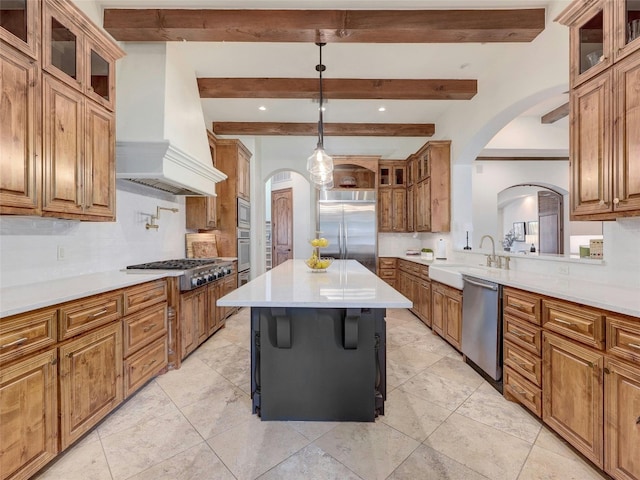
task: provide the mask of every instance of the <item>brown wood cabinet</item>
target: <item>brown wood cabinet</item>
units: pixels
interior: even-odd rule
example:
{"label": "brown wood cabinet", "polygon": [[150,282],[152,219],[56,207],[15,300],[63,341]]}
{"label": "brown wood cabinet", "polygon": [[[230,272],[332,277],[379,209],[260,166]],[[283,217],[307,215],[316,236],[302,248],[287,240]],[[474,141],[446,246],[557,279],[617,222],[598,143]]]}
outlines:
{"label": "brown wood cabinet", "polygon": [[429,141],[415,154],[417,165],[417,181],[415,195],[415,231],[450,232],[450,141]]}
{"label": "brown wood cabinet", "polygon": [[431,318],[433,331],[441,336],[457,349],[461,349],[462,309],[462,292],[454,288],[435,281],[431,281],[431,292],[432,296],[431,303]]}
{"label": "brown wood cabinet", "polygon": [[378,232],[402,232],[406,231],[406,189],[403,187],[396,187],[394,188],[380,188],[378,191]]}
{"label": "brown wood cabinet", "polygon": [[503,359],[504,365],[503,378],[505,398],[519,402],[537,416],[542,417],[543,408],[542,403],[542,300],[540,296],[506,286],[503,290]]}
{"label": "brown wood cabinet", "polygon": [[[3,152],[0,163],[3,174],[0,183],[0,214],[40,215],[94,221],[114,221],[115,215],[115,63],[124,53],[114,42],[92,23],[70,0],[27,0],[22,8],[2,10],[0,25],[2,84],[3,95],[12,99],[11,106],[0,118],[0,148]],[[20,1],[13,6],[21,7]]]}
{"label": "brown wood cabinet", "polygon": [[604,440],[606,449],[605,454],[605,471],[615,478],[623,480],[636,480],[640,478],[640,361],[635,366],[616,359],[605,358],[605,419]]}
{"label": "brown wood cabinet", "polygon": [[377,275],[386,282],[393,287],[396,288],[397,274],[396,272],[397,268],[397,259],[393,257],[378,257],[378,266]]}
{"label": "brown wood cabinet", "polygon": [[202,287],[180,295],[180,316],[181,358],[183,359],[198,347],[199,335],[199,331],[206,322],[205,310],[206,306],[206,287]]}
{"label": "brown wood cabinet", "polygon": [[41,165],[39,157],[40,141],[40,71],[39,64],[31,58],[3,46],[0,52],[0,70],[2,78],[2,96],[12,101],[3,103],[0,119],[0,142],[2,174],[0,176],[0,214],[19,214],[26,215],[39,214],[41,185]]}
{"label": "brown wood cabinet", "polygon": [[504,391],[505,398],[518,402],[530,410],[593,462],[614,478],[622,480],[640,480],[640,462],[637,453],[640,447],[640,318],[631,317],[511,288],[506,286],[503,291],[503,323]]}
{"label": "brown wood cabinet", "polygon": [[3,318],[0,324],[0,453],[0,480],[28,478],[93,427],[128,396],[166,368],[168,360],[168,293],[167,280],[161,279]]}
{"label": "brown wood cabinet", "polygon": [[61,345],[59,349],[60,365],[60,433],[61,448],[64,449],[88,431],[124,400],[123,385],[122,327],[120,321],[88,333]]}
{"label": "brown wood cabinet", "polygon": [[40,56],[40,32],[41,10],[42,3],[41,0],[25,0],[24,2],[6,3],[0,6],[0,42],[4,42],[20,51],[20,52],[37,60]]}
{"label": "brown wood cabinet", "polygon": [[405,232],[407,223],[406,170],[406,161],[380,161],[378,165],[378,232]]}
{"label": "brown wood cabinet", "polygon": [[604,395],[602,385],[603,379],[604,357],[603,353],[586,347],[555,334],[543,331],[543,421],[560,434],[591,461],[602,469],[604,464],[603,427]]}
{"label": "brown wood cabinet", "polygon": [[587,2],[580,0],[572,3],[557,20],[570,27],[570,66],[572,91],[570,96],[571,204],[571,218],[583,220],[611,220],[619,217],[640,215],[640,167],[635,159],[640,148],[640,120],[636,112],[640,97],[637,86],[640,81],[640,37],[631,39],[630,22],[640,20],[640,13],[634,4],[625,0],[614,2],[602,0]]}
{"label": "brown wood cabinet", "polygon": [[29,478],[58,454],[58,430],[57,349],[51,348],[43,352],[36,354],[0,369],[0,453],[0,476],[2,480],[8,479]]}
{"label": "brown wood cabinet", "polygon": [[44,88],[44,122],[43,137],[44,169],[43,214],[63,218],[72,218],[111,221],[115,219],[115,118],[114,114],[86,99],[82,94],[65,84],[45,74],[43,78]]}
{"label": "brown wood cabinet", "polygon": [[[186,228],[200,230],[211,230],[216,228],[218,224],[217,196],[186,196]],[[217,143],[218,139],[211,132],[207,130],[208,139],[213,166],[217,168]]]}

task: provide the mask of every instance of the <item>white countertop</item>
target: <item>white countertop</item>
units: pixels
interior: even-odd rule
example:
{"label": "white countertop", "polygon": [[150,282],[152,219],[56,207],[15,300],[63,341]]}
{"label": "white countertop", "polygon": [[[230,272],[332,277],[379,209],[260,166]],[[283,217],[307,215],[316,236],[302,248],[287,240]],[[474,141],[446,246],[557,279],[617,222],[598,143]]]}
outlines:
{"label": "white countertop", "polygon": [[142,273],[128,273],[124,271],[111,271],[94,273],[30,284],[4,288],[0,289],[0,318],[54,305],[81,298],[151,281],[169,276],[176,276],[181,275],[183,271],[161,271],[155,270],[153,274],[147,270]]}
{"label": "white countertop", "polygon": [[[508,270],[469,265],[442,264],[432,264],[429,269],[430,277],[441,282],[443,277],[439,277],[438,270],[444,272],[454,270],[463,275],[467,275],[495,282],[504,285],[556,298],[632,316],[640,317],[640,289],[601,283],[585,280],[577,276],[544,274],[513,270]],[[443,282],[457,288],[461,287],[445,281]]]}
{"label": "white countertop", "polygon": [[413,303],[355,260],[337,260],[324,272],[317,273],[308,268],[303,260],[288,260],[288,261],[254,279],[218,300],[218,306],[265,307],[341,308],[410,308]]}

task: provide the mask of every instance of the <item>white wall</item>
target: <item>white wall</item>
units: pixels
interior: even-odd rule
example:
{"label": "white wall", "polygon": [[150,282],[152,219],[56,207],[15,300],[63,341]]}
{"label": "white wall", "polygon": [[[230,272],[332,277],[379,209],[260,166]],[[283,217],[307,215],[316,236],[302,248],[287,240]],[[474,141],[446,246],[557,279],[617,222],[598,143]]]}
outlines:
{"label": "white wall", "polygon": [[291,172],[291,180],[274,183],[267,181],[271,186],[265,185],[266,190],[264,212],[265,210],[265,218],[270,218],[271,214],[271,192],[291,187],[293,195],[293,210],[292,214],[293,218],[294,232],[293,258],[298,259],[303,259],[309,257],[311,252],[311,248],[308,242],[311,236],[307,233],[315,229],[315,217],[311,218],[309,214],[311,210],[310,192],[311,188],[309,181],[301,175],[295,172]]}
{"label": "white wall", "polygon": [[[185,257],[185,207],[183,197],[159,194],[152,190],[130,184],[125,186],[119,182],[117,193],[117,222],[83,222],[35,217],[22,217],[0,216],[0,286],[4,287],[41,281],[45,281],[87,273],[121,269],[128,265],[158,260]],[[144,228],[151,214],[156,214],[157,206],[180,209],[178,213],[161,210],[158,230]],[[64,259],[58,260],[58,246],[64,249]]]}

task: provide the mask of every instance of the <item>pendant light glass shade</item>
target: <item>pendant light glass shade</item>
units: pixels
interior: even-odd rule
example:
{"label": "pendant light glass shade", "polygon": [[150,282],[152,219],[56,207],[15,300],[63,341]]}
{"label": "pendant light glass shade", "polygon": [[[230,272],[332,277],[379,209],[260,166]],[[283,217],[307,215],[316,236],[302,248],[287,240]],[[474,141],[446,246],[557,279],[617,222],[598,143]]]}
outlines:
{"label": "pendant light glass shade", "polygon": [[322,49],[323,43],[317,43],[320,49],[320,63],[315,67],[319,74],[319,110],[318,133],[318,142],[316,148],[307,160],[307,169],[309,173],[309,179],[317,188],[325,190],[333,188],[333,159],[325,151],[323,145],[323,103],[322,80],[322,73],[326,67],[322,63]]}

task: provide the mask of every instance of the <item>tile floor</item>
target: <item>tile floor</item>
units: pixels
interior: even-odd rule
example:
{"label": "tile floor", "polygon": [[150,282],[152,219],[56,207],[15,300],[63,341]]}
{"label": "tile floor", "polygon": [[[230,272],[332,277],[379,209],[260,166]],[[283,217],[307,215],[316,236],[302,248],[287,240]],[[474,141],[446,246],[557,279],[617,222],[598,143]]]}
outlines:
{"label": "tile floor", "polygon": [[153,380],[38,476],[37,480],[118,480],[255,479],[266,480],[309,479],[372,480],[376,479],[519,480],[602,480],[602,476],[538,421],[517,405],[507,402],[474,371],[461,360],[461,356],[406,310],[391,309],[387,313],[388,396],[384,415],[371,423],[296,422],[263,422],[251,413],[249,390],[249,309],[243,309],[228,320],[225,328],[218,332],[187,359],[180,370],[170,372]]}

